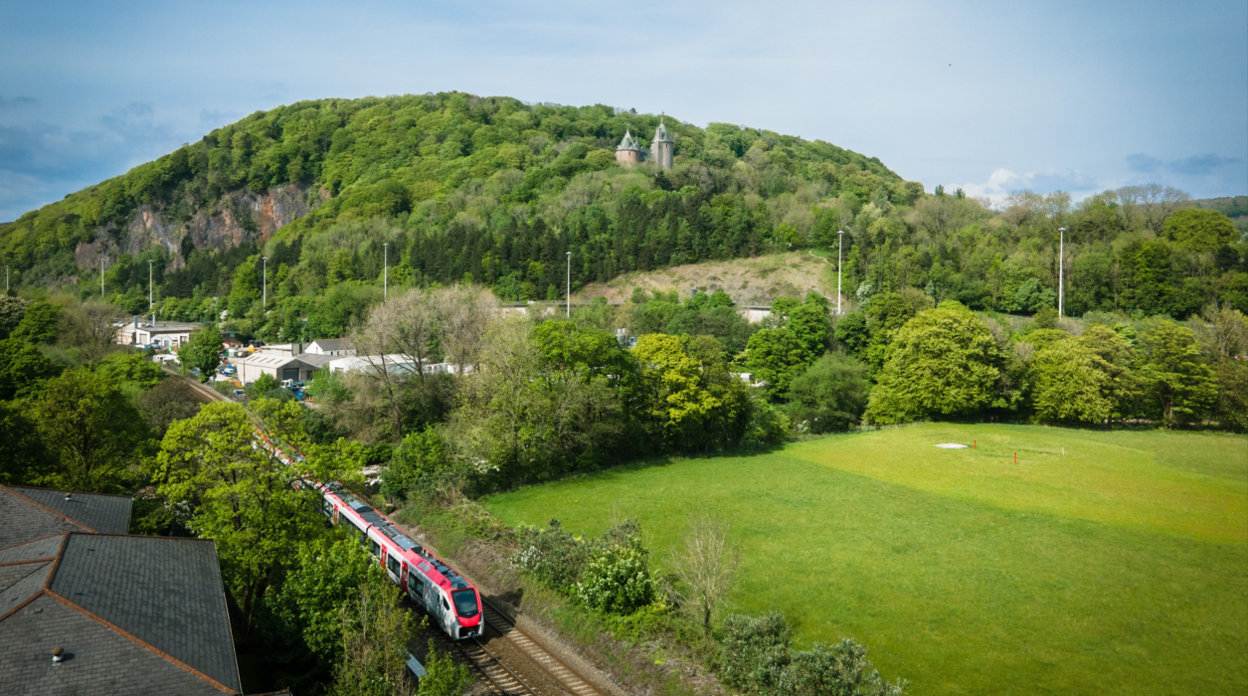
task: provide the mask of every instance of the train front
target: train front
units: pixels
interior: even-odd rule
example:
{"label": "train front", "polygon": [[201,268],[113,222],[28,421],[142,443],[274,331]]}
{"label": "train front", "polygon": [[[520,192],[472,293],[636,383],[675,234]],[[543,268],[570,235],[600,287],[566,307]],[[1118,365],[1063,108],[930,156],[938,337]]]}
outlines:
{"label": "train front", "polygon": [[451,593],[452,601],[458,625],[456,639],[463,639],[482,636],[484,631],[481,602],[478,591],[471,585],[461,580],[455,583],[456,587]]}

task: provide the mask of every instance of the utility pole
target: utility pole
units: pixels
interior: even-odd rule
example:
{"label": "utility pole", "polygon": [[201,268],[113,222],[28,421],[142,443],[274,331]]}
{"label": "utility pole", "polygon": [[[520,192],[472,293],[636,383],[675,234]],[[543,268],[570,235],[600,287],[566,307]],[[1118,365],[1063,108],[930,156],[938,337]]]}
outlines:
{"label": "utility pole", "polygon": [[568,318],[570,318],[570,267],[571,251],[566,251],[567,261],[566,301],[566,313]]}
{"label": "utility pole", "polygon": [[267,256],[262,256],[262,310],[267,310]]}
{"label": "utility pole", "polygon": [[838,230],[838,286],[837,313],[838,317],[841,316],[842,310],[841,302],[842,290],[842,274],[841,270],[842,264],[843,230]]}
{"label": "utility pole", "polygon": [[9,270],[10,266],[6,265],[6,294],[8,293],[9,289]]}
{"label": "utility pole", "polygon": [[153,293],[153,272],[152,267],[153,261],[149,259],[149,310],[154,306]]}
{"label": "utility pole", "polygon": [[383,301],[388,298],[388,243],[383,243]]}
{"label": "utility pole", "polygon": [[101,300],[104,301],[105,291],[104,271],[105,269],[105,258],[101,256]]}
{"label": "utility pole", "polygon": [[1059,246],[1059,306],[1058,308],[1059,318],[1063,316],[1064,275],[1064,237],[1065,227],[1059,228],[1060,239]]}

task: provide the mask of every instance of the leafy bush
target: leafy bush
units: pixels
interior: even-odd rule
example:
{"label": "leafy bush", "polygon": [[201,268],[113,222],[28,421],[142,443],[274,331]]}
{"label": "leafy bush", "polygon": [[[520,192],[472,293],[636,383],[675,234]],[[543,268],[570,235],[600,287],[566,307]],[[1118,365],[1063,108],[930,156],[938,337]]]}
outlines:
{"label": "leafy bush", "polygon": [[599,553],[585,568],[582,581],[577,585],[577,595],[586,606],[608,614],[628,615],[652,603],[656,596],[656,587],[648,568],[646,553],[639,539],[631,537],[626,546],[611,546]]}
{"label": "leafy bush", "polygon": [[592,544],[562,529],[559,520],[552,519],[545,530],[530,526],[521,527],[517,531],[519,547],[511,556],[511,566],[529,573],[543,583],[560,592],[570,592],[580,580],[595,551]]}
{"label": "leafy bush", "polygon": [[792,382],[789,392],[789,412],[792,420],[813,434],[845,430],[858,423],[867,403],[868,388],[865,365],[850,355],[843,353],[828,353],[815,362],[806,372]]}
{"label": "leafy bush", "polygon": [[740,615],[729,616],[723,623],[723,645],[718,665],[721,678],[725,684],[743,692],[767,696],[902,696],[906,685],[904,679],[891,684],[885,682],[867,658],[867,650],[855,641],[847,638],[832,646],[817,643],[808,651],[792,651],[789,646],[791,631],[781,614],[775,612],[756,617]]}

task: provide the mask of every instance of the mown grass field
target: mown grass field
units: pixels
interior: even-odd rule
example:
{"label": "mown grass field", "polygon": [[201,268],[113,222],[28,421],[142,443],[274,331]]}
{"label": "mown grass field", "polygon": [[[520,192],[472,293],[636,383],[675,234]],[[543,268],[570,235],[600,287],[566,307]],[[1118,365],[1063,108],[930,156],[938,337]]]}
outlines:
{"label": "mown grass field", "polygon": [[[1097,432],[1021,426],[926,424],[908,428],[829,437],[754,456],[674,460],[669,463],[625,468],[494,496],[484,503],[508,523],[543,524],[553,516],[567,528],[596,534],[617,517],[637,516],[660,569],[695,508],[711,509],[734,518],[733,538],[745,558],[730,610],[756,613],[778,608],[796,625],[799,646],[851,636],[863,642],[886,678],[908,678],[914,694],[1248,694],[1248,438],[1216,434],[1149,432]],[[977,449],[941,450],[935,443],[974,443]]]}

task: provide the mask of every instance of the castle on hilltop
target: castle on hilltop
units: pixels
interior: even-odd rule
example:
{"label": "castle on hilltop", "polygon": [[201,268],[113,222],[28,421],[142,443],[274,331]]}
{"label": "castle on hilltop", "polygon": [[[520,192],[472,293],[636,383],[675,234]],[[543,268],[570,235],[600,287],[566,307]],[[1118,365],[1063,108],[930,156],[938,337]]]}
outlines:
{"label": "castle on hilltop", "polygon": [[642,148],[637,140],[632,136],[630,130],[626,128],[626,133],[615,152],[617,161],[629,166],[646,161],[654,161],[658,169],[663,170],[671,169],[673,164],[674,144],[665,127],[664,121],[662,117],[660,123],[656,130],[650,149]]}

